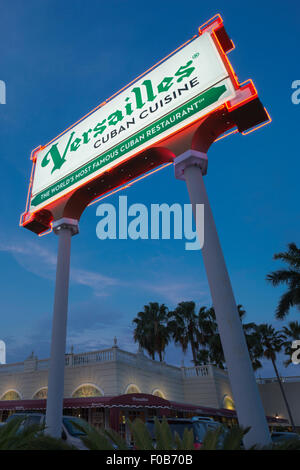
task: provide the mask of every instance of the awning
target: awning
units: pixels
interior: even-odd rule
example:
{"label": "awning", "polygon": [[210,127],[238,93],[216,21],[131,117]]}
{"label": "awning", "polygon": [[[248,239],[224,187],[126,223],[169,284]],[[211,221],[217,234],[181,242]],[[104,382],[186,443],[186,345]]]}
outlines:
{"label": "awning", "polygon": [[214,408],[209,407],[205,407],[197,405],[187,404],[183,403],[171,402],[172,408],[178,411],[182,411],[193,412],[198,414],[202,414],[208,416],[220,416],[231,417],[235,418],[237,416],[236,415],[235,411],[231,410]]}
{"label": "awning", "polygon": [[[85,408],[104,407],[113,408],[117,407],[124,408],[122,407],[139,408],[163,408],[172,409],[171,405],[169,401],[153,395],[145,394],[128,394],[112,397],[105,396],[103,397],[91,397],[69,398],[65,398],[63,401],[63,408]],[[0,410],[46,410],[46,399],[33,399],[31,400],[4,400],[0,401]]]}
{"label": "awning", "polygon": [[171,403],[167,400],[157,396],[148,394],[139,393],[137,394],[127,394],[114,397],[110,399],[109,406],[112,407],[118,407],[151,408],[159,408],[170,409],[172,408]]}
{"label": "awning", "polygon": [[[174,402],[169,401],[154,395],[139,393],[141,394],[128,394],[111,397],[112,396],[71,398],[65,398],[63,402],[63,408],[132,408],[139,409],[144,408],[167,409],[177,411],[184,411],[193,413],[197,415],[211,416],[233,418],[237,418],[235,410],[221,409],[201,406],[190,404]],[[36,410],[46,410],[46,399],[33,399],[31,400],[4,400],[0,401],[0,410],[13,410],[17,411]],[[289,424],[287,419],[266,416],[268,423]]]}

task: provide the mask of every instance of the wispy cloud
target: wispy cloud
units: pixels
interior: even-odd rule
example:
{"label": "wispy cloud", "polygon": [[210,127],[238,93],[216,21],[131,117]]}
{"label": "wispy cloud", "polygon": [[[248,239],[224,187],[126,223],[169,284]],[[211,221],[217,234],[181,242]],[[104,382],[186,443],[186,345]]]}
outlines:
{"label": "wispy cloud", "polygon": [[167,281],[151,282],[143,282],[139,283],[139,288],[150,291],[160,296],[169,302],[175,305],[179,302],[186,301],[194,300],[194,299],[205,302],[210,302],[208,292],[203,283],[199,282],[186,282],[186,280],[181,280],[178,278],[173,281],[169,279]]}
{"label": "wispy cloud", "polygon": [[105,296],[109,295],[106,287],[116,286],[122,284],[118,279],[105,276],[99,273],[82,269],[78,269],[74,268],[76,269],[71,269],[71,282],[92,288],[96,296]]}
{"label": "wispy cloud", "polygon": [[[164,278],[163,274],[154,281],[150,280],[140,281],[140,276],[135,280],[125,280],[107,276],[100,272],[76,267],[71,267],[70,274],[71,283],[91,288],[95,296],[102,297],[111,295],[113,287],[123,287],[123,288],[149,292],[159,296],[165,301],[175,304],[181,301],[194,299],[205,302],[209,302],[209,297],[207,289],[203,282],[196,282],[192,280],[187,281],[185,276],[170,278]],[[12,242],[0,242],[0,251],[9,252],[22,267],[28,271],[40,277],[55,280],[56,258],[56,254],[50,249],[40,245],[34,242],[28,241],[22,243]]]}
{"label": "wispy cloud", "polygon": [[[0,251],[11,253],[20,266],[28,271],[40,277],[53,280],[55,276],[56,263],[57,259],[55,253],[49,249],[42,247],[37,243],[32,242],[18,243],[14,242],[4,243],[0,241]],[[108,295],[107,287],[119,285],[121,283],[118,279],[102,275],[101,273],[79,268],[71,268],[70,273],[70,279],[72,283],[92,288],[96,296],[101,296]]]}

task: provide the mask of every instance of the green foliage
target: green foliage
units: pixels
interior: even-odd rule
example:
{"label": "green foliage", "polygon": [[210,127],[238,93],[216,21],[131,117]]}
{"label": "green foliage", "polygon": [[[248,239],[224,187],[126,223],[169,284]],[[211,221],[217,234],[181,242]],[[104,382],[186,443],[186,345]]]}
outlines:
{"label": "green foliage", "polygon": [[[43,434],[44,430],[42,426],[34,425],[23,427],[21,425],[25,418],[15,418],[0,428],[0,450],[76,450],[74,447],[70,446],[60,439],[56,439]],[[161,421],[155,418],[154,435],[153,439],[145,423],[138,418],[133,422],[129,422],[134,444],[134,449],[141,450],[194,450],[194,438],[193,431],[185,428],[182,440],[177,433],[173,435],[165,417]],[[242,442],[244,436],[250,429],[243,429],[237,426],[230,429],[221,426],[216,429],[206,433],[201,450],[239,450],[243,449]],[[85,431],[87,435],[81,438],[88,450],[130,450],[131,448],[119,434],[112,430],[103,430],[99,431],[94,428],[88,427]],[[252,449],[259,450],[300,450],[300,440],[289,440],[263,447],[255,446]],[[77,422],[76,425],[79,429],[83,429]]]}
{"label": "green foliage", "polygon": [[74,447],[69,445],[61,439],[57,439],[52,437],[48,435],[38,435],[40,436],[35,436],[27,442],[27,443],[23,448],[23,450],[78,450]]}
{"label": "green foliage", "polygon": [[284,261],[287,265],[287,269],[280,269],[267,275],[267,279],[273,286],[277,286],[283,284],[287,285],[287,290],[280,298],[276,311],[276,317],[279,319],[284,319],[288,314],[290,310],[293,306],[300,306],[300,250],[295,243],[289,243],[287,252],[278,253],[274,255],[274,259]]}
{"label": "green foliage", "polygon": [[222,444],[222,450],[240,450],[243,448],[243,444],[242,444],[244,436],[248,433],[250,429],[249,427],[244,429],[238,426],[234,426],[226,432],[225,433],[224,438]]}
{"label": "green foliage", "polygon": [[249,428],[245,429],[245,430],[237,426],[235,426],[230,429],[223,426],[221,426],[214,430],[209,430],[206,434],[203,443],[202,450],[242,450],[242,441],[244,436],[249,430]]}
{"label": "green foliage", "polygon": [[[176,446],[170,427],[167,422],[165,416],[161,422],[156,418],[155,419],[155,429],[156,449],[159,450],[171,450],[177,447]],[[179,443],[180,439],[178,435],[177,443]]]}
{"label": "green foliage", "polygon": [[134,447],[139,450],[150,450],[154,449],[152,438],[150,433],[147,428],[147,427],[141,419],[138,418],[133,421],[135,422],[128,421],[128,425],[129,425],[134,443]]}
{"label": "green foliage", "polygon": [[0,427],[0,450],[70,450],[74,449],[59,439],[55,439],[42,433],[44,432],[44,427],[39,425],[22,426],[24,421],[24,417],[17,417]]}
{"label": "green foliage", "polygon": [[114,447],[110,441],[105,433],[101,431],[97,431],[94,427],[85,432],[87,432],[86,436],[80,438],[86,447],[90,450],[114,450]]}
{"label": "green foliage", "polygon": [[151,435],[144,422],[138,418],[133,422],[129,422],[129,424],[134,443],[134,448],[141,450],[190,450],[194,449],[194,438],[192,430],[185,429],[182,440],[176,432],[174,436],[165,417],[161,421],[154,417],[154,439]]}
{"label": "green foliage", "polygon": [[169,319],[169,323],[168,323],[171,335],[176,345],[180,345],[184,353],[186,352],[189,345],[191,346],[194,364],[196,364],[196,360],[197,344],[202,342],[202,339],[200,335],[200,331],[198,330],[197,325],[198,317],[195,311],[195,302],[191,301],[184,301],[186,302],[181,302],[177,305],[176,309],[168,314]]}
{"label": "green foliage", "polygon": [[264,450],[300,450],[300,440],[298,439],[289,440],[276,443],[271,444],[273,445],[268,446],[261,448]]}
{"label": "green foliage", "polygon": [[[165,418],[160,421],[155,417],[154,436],[152,437],[146,425],[141,419],[137,418],[134,422],[128,422],[132,435],[134,445],[132,449],[141,450],[194,450],[194,438],[193,431],[185,428],[182,440],[177,433],[172,434],[170,427]],[[213,430],[208,431],[204,438],[203,444],[200,450],[245,450],[243,446],[243,437],[249,432],[250,428],[243,428],[236,426],[229,428],[221,426]],[[107,439],[115,444],[115,450],[129,450],[130,448],[125,441],[116,432],[111,430],[102,432],[94,431],[93,436],[93,440],[91,439],[92,433],[89,431],[89,438],[82,439],[86,446],[91,450],[114,450],[107,441]],[[247,450],[300,450],[300,440],[291,440],[280,443],[273,443],[268,446],[262,447],[257,445]]]}
{"label": "green foliage", "polygon": [[[155,424],[154,429],[154,437],[153,439],[146,425],[141,419],[137,418],[133,422],[128,421],[134,445],[133,449],[140,450],[194,450],[194,438],[192,430],[185,429],[182,440],[176,432],[174,436],[173,435],[165,417],[161,421],[156,418],[154,420]],[[99,431],[92,429],[87,431],[87,436],[82,438],[82,441],[89,450],[127,450],[131,449],[123,438],[113,430],[107,430]]]}
{"label": "green foliage", "polygon": [[162,362],[165,349],[169,342],[170,338],[170,330],[168,324],[168,308],[163,304],[159,304],[155,302],[150,302],[149,305],[145,305],[143,311],[138,313],[136,318],[134,318],[133,322],[135,326],[134,333],[134,341],[139,343],[140,347],[146,350],[152,359],[155,359],[156,352]]}
{"label": "green foliage", "polygon": [[177,432],[175,432],[175,439],[176,449],[179,450],[189,450],[194,449],[194,436],[193,431],[186,428],[183,435],[183,439],[181,440]]}
{"label": "green foliage", "polygon": [[129,448],[125,440],[115,431],[111,429],[107,429],[109,430],[105,430],[104,433],[111,442],[113,442],[117,449],[122,450],[128,450]]}

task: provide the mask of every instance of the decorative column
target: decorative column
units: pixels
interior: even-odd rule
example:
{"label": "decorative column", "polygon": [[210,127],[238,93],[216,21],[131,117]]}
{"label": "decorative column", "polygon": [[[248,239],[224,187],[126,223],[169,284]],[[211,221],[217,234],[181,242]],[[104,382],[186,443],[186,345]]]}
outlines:
{"label": "decorative column", "polygon": [[52,436],[57,438],[61,438],[64,389],[64,377],[65,361],[66,339],[67,315],[70,266],[70,259],[71,237],[78,233],[78,221],[73,219],[63,218],[53,223],[53,231],[59,237],[58,246],[55,294],[53,316],[51,350],[50,363],[48,375],[48,392],[46,414],[46,432]]}
{"label": "decorative column", "polygon": [[[255,444],[266,445],[270,443],[270,437],[265,414],[255,378],[240,318],[237,309],[235,300],[213,217],[203,179],[207,171],[207,155],[201,152],[190,150],[174,159],[175,169],[175,177],[186,181],[195,219],[196,209],[196,204],[204,204],[204,242],[202,253],[213,304],[225,358],[239,422],[239,426],[246,427],[250,426],[251,430],[247,433],[244,439],[245,446],[249,447]],[[200,240],[203,227],[195,226]]]}

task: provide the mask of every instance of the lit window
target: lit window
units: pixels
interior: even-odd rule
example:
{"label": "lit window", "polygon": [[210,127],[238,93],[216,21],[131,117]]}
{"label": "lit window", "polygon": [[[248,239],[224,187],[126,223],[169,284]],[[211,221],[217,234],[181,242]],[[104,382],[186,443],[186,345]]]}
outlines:
{"label": "lit window", "polygon": [[34,394],[33,399],[46,399],[47,397],[47,392],[48,390],[46,386],[45,388],[43,388],[38,391]]}
{"label": "lit window", "polygon": [[141,393],[139,389],[135,384],[132,384],[128,386],[125,393],[128,394],[130,394]]}
{"label": "lit window", "polygon": [[7,391],[1,398],[1,400],[20,400],[21,398],[21,397],[18,392],[17,392],[13,390],[9,390],[11,391]]}
{"label": "lit window", "polygon": [[74,392],[72,396],[75,398],[86,397],[90,397],[103,396],[103,394],[99,389],[94,386],[90,385],[82,385]]}
{"label": "lit window", "polygon": [[230,396],[226,395],[225,394],[223,401],[224,407],[225,409],[234,410],[235,408],[234,402],[232,398]]}

